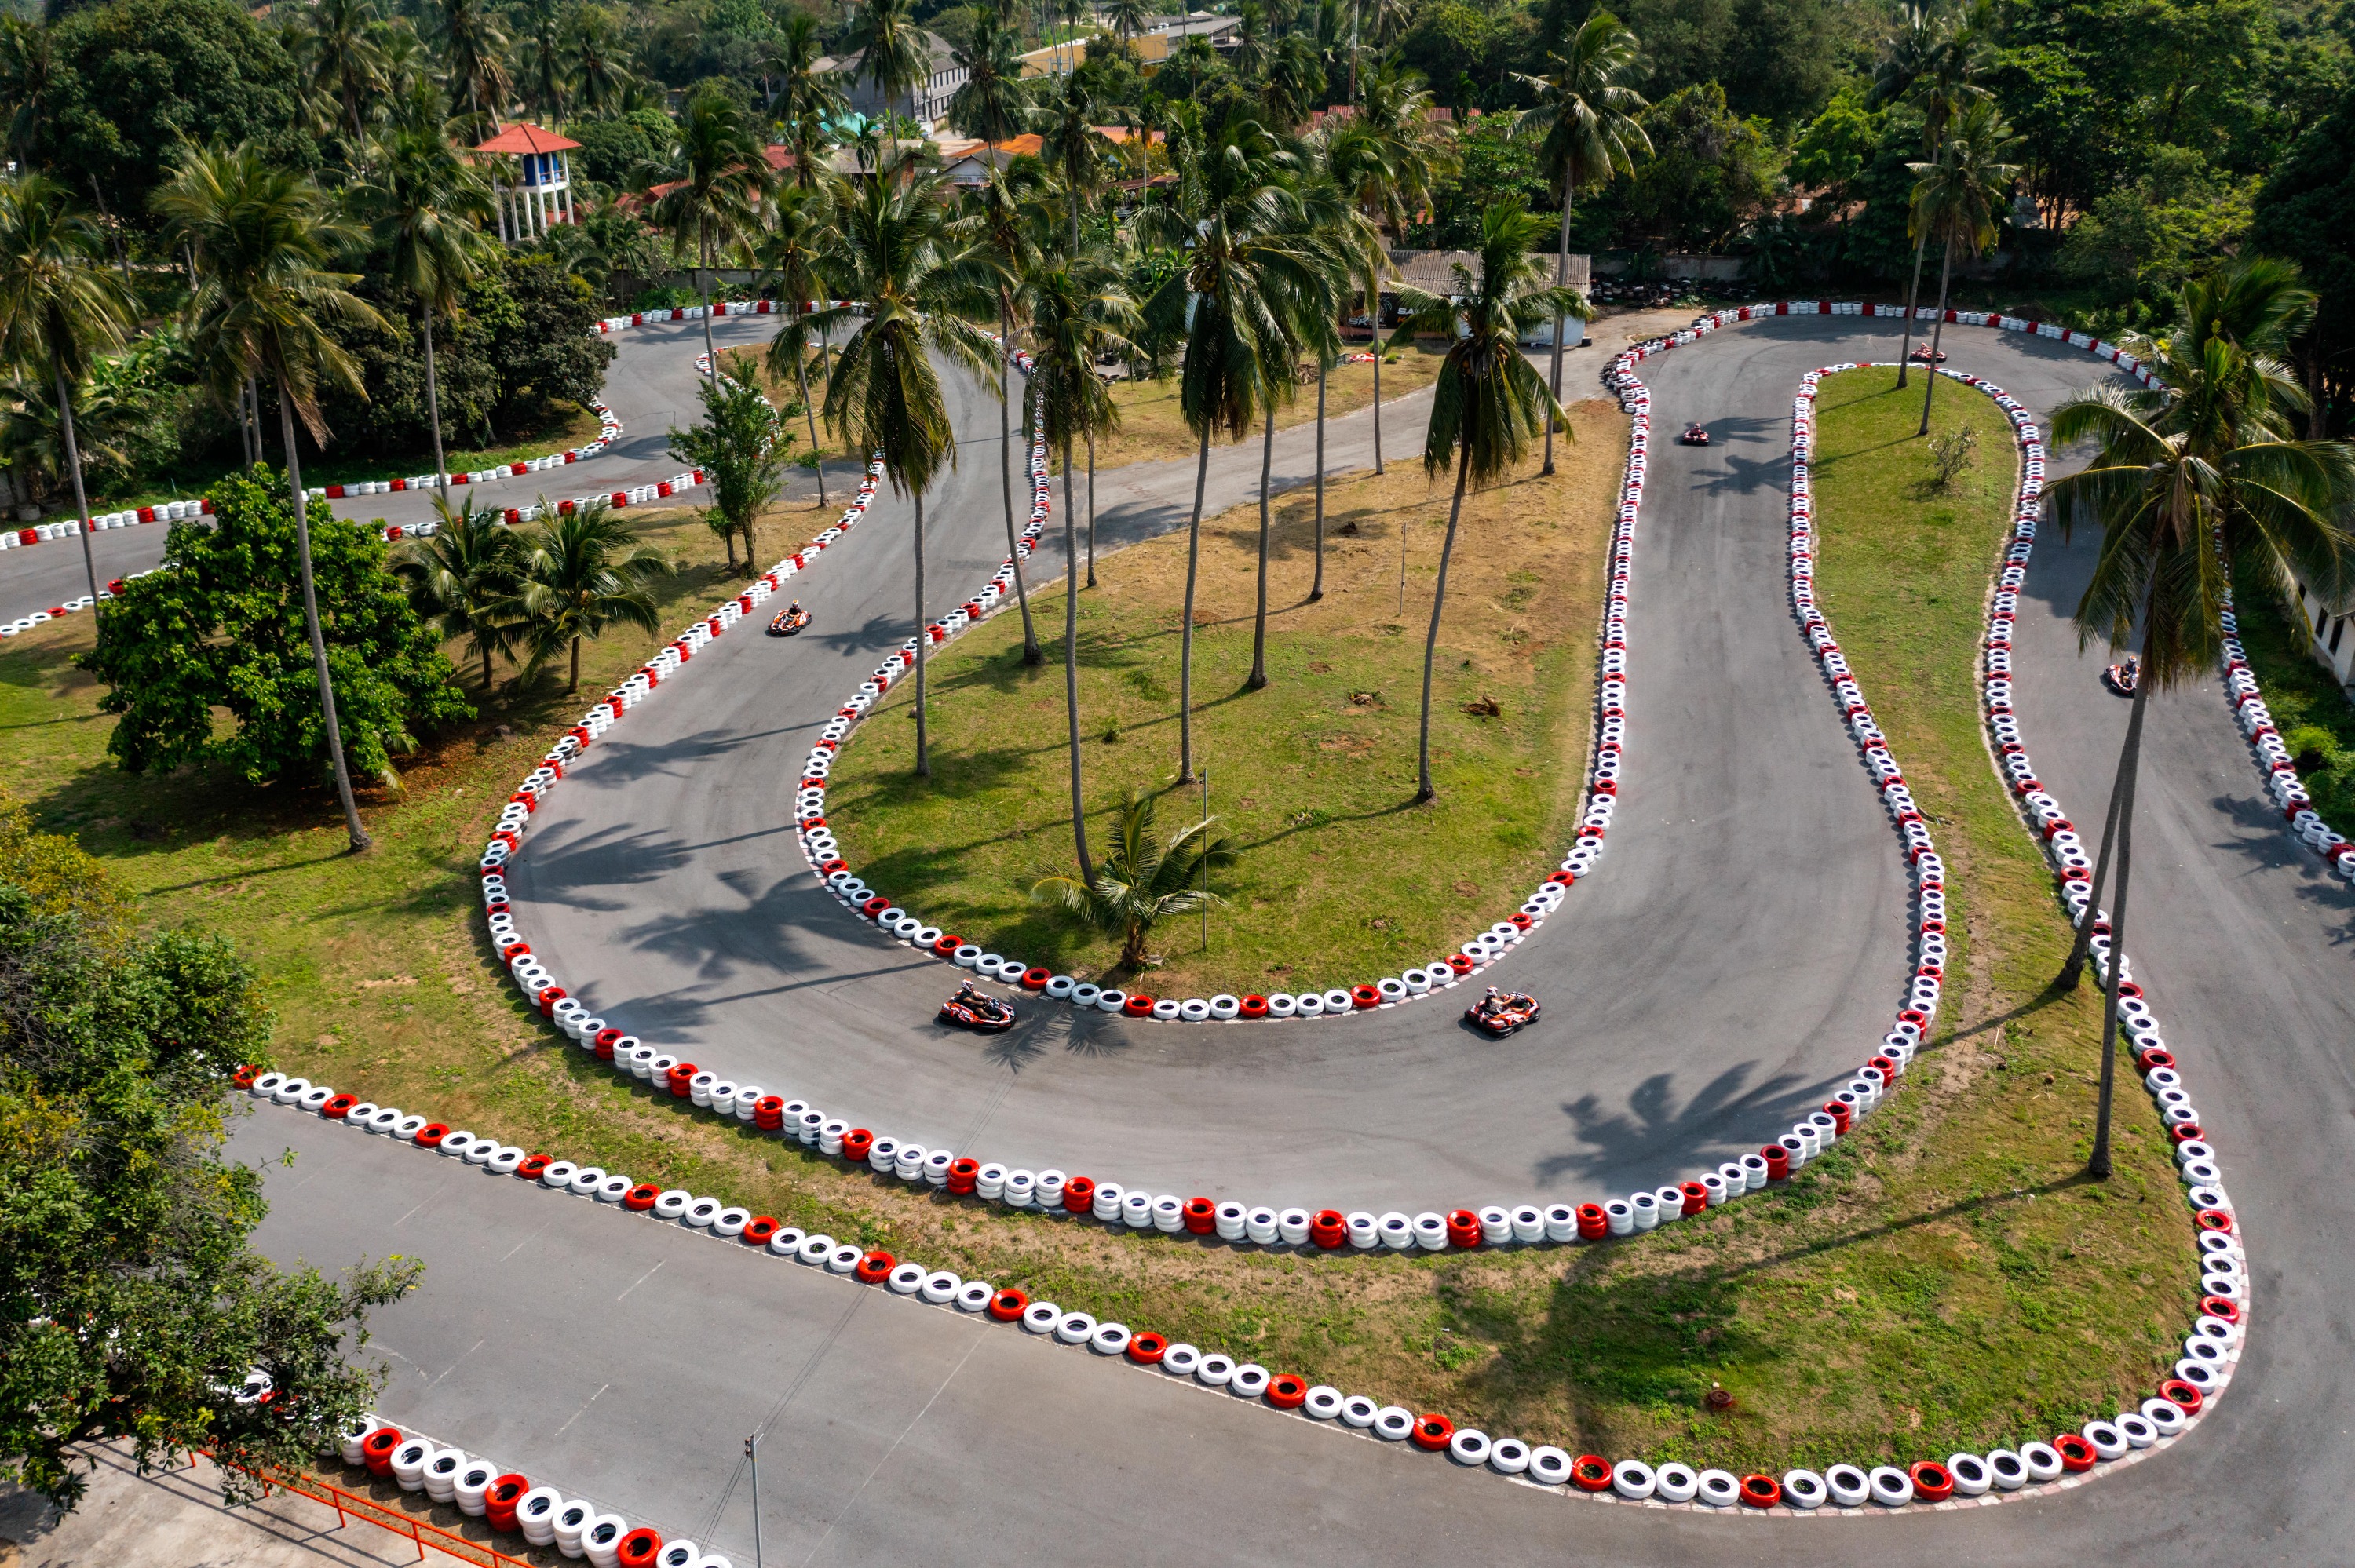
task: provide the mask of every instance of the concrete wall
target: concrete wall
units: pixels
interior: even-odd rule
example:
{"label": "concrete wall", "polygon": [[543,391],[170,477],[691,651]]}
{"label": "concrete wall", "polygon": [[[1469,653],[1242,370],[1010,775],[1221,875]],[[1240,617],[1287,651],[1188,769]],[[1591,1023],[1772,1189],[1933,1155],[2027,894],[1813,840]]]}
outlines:
{"label": "concrete wall", "polygon": [[2313,626],[2314,637],[2309,651],[2316,660],[2328,669],[2343,686],[2355,683],[2355,630],[2350,630],[2350,621],[2355,620],[2355,613],[2333,611],[2301,583],[2298,587],[2298,601]]}

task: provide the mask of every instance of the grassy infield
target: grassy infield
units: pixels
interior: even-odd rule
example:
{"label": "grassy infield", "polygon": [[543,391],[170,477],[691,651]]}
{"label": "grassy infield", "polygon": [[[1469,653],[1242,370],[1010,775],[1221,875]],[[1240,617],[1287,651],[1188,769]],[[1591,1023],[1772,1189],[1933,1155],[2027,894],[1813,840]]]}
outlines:
{"label": "grassy infield", "polygon": [[[343,858],[332,813],[319,799],[277,800],[201,780],[130,781],[106,769],[92,692],[63,662],[90,623],[69,620],[0,651],[0,764],[43,828],[79,832],[159,923],[190,920],[231,930],[265,971],[280,1016],[281,1060],[310,1075],[637,1176],[726,1194],[783,1217],[1413,1406],[1580,1450],[1686,1457],[1736,1467],[1924,1456],[2044,1436],[2147,1392],[2190,1310],[2190,1230],[2151,1117],[2127,1095],[2118,1176],[2104,1189],[2081,1184],[2096,1018],[2085,997],[2040,999],[2065,937],[2041,863],[2010,816],[1979,746],[1970,673],[1979,611],[2004,514],[2006,431],[1981,399],[1957,397],[1947,414],[1979,423],[1986,467],[1954,501],[1924,506],[1907,491],[1922,462],[1902,400],[1865,398],[1866,373],[1826,386],[1819,474],[1824,599],[1947,851],[1959,916],[1951,1036],[1865,1131],[1784,1191],[1628,1246],[1423,1258],[1235,1254],[926,1199],[623,1087],[525,1015],[486,963],[467,873],[488,816],[540,743],[474,732],[409,774],[407,800],[371,810],[381,847],[365,862]],[[680,614],[718,591],[709,534],[688,520],[660,538],[704,563],[671,597]],[[526,738],[568,718],[579,704],[558,696],[497,713]],[[606,683],[644,652],[618,640],[595,652],[590,683]],[[1738,1395],[1737,1412],[1709,1415],[1700,1402],[1713,1381]]]}

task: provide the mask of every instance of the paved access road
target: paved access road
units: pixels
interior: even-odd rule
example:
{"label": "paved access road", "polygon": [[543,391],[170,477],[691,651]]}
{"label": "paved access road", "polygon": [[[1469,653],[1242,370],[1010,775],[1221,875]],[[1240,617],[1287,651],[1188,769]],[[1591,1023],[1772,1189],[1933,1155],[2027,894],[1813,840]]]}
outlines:
{"label": "paved access road", "polygon": [[[1742,1562],[2291,1563],[2339,1562],[2355,1522],[2333,1460],[2355,1415],[2346,1374],[2355,1202],[2340,1176],[2355,1146],[2355,992],[2344,968],[2355,900],[2279,833],[2213,683],[2153,700],[2131,949],[2217,1139],[2252,1247],[2258,1327],[2228,1397],[2186,1444],[2073,1495],[1966,1513],[1778,1523],[1582,1504],[1401,1453],[698,1239],[272,1110],[245,1124],[240,1150],[305,1151],[272,1185],[265,1246],[333,1266],[363,1250],[426,1256],[425,1289],[378,1320],[400,1373],[385,1413],[749,1560],[751,1531],[737,1441],[766,1422],[763,1545],[790,1562]],[[1817,1030],[1886,1011],[1902,957],[1895,856],[1784,609],[1782,476],[1792,386],[1813,365],[1891,354],[1889,335],[1838,318],[1740,326],[1645,365],[1660,427],[1704,418],[1725,444],[1655,462],[1638,558],[1635,664],[1656,707],[1635,710],[1631,817],[1603,872],[1515,964],[1564,991],[1643,988],[1654,1006],[1703,1020],[1713,991],[1742,997],[1753,1033],[1711,1038],[1719,1060],[1784,1060],[1748,1042],[1797,1011]],[[862,1022],[858,992],[929,999],[940,983],[794,887],[782,822],[714,821],[730,789],[775,810],[759,761],[799,755],[801,665],[756,682],[693,674],[607,737],[554,800],[578,824],[538,828],[518,875],[563,971],[651,1039],[641,1007],[685,1038],[771,1051],[801,1082],[892,1052],[900,1076],[878,1106],[943,1104],[947,1140],[996,1150],[1024,1136],[1124,1137],[1114,1180],[1184,1155],[1185,1170],[1229,1172],[1248,1154],[1249,1126],[1200,1118],[1197,1101],[1130,1112],[1184,1069],[1262,1081],[1291,1063],[1204,1044],[1241,1031],[1166,1029],[1103,1036],[1092,1059],[1059,1040],[986,1078],[906,1029]],[[1283,1167],[1328,1171],[1352,1198],[1488,1164],[1518,1174],[1546,1151],[1456,1084],[1464,1046],[1433,1062],[1411,1008],[1344,1025],[1291,1025],[1284,1036],[1348,1035],[1348,1107],[1286,1121]],[[2099,814],[2123,713],[2062,623],[2087,556],[2044,540],[2031,569],[2015,691],[2041,772],[2082,821]],[[872,629],[830,655],[846,683],[905,632],[911,611],[860,586],[905,553],[888,503],[808,582],[825,630]],[[2056,344],[1968,330],[1949,336],[1954,365],[1987,374],[2038,408],[2094,376],[2094,362]],[[1576,1035],[1574,1066],[1638,1113],[1647,1079],[1610,1065],[1663,1049],[1668,1098],[1700,1047],[1646,1027],[1641,1034]],[[1695,922],[1720,938],[1705,956],[1659,948],[1603,985],[1602,949],[1667,941]],[[1743,785],[1706,818],[1714,860],[1678,846],[1672,806],[1700,819],[1714,768]],[[986,572],[995,538],[944,505],[937,550]],[[1621,924],[1586,931],[1616,882],[1641,877],[1666,912],[1611,905]],[[1683,665],[1746,694],[1756,709],[1710,705],[1705,681],[1664,694]],[[1795,908],[1821,923],[1812,950],[1764,951]],[[1770,794],[1784,754],[1817,779],[1817,802]],[[1742,834],[1779,835],[1780,861],[1727,869]],[[709,689],[709,710],[674,731],[666,704]],[[1691,1118],[1659,1157],[1681,1159],[1701,1134]],[[1028,1109],[1060,1096],[1069,1125]]]}
{"label": "paved access road", "polygon": [[[608,372],[605,397],[624,427],[621,439],[598,457],[554,470],[451,489],[452,503],[459,505],[470,495],[503,508],[528,504],[543,493],[555,500],[623,490],[671,478],[682,465],[668,455],[667,430],[694,424],[700,417],[694,361],[703,349],[702,323],[685,322],[628,329],[613,336],[618,353]],[[70,537],[0,552],[0,620],[48,608],[90,592],[81,546]],[[90,535],[98,583],[153,567],[163,559],[170,525],[156,524]],[[405,524],[432,517],[433,493],[430,489],[327,502],[337,515]],[[781,318],[752,316],[715,320],[714,339],[723,355],[732,349],[758,351],[775,334]],[[863,465],[844,461],[826,465],[831,494],[842,494],[855,481]],[[815,497],[815,479],[798,468],[790,477],[787,494],[795,500]],[[796,423],[796,439],[806,442],[805,429]]]}

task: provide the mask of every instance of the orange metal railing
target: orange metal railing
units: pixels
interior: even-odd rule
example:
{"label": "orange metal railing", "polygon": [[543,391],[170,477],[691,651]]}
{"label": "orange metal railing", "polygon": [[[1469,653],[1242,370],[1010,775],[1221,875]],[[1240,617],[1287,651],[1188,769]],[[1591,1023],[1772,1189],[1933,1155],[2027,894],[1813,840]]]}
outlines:
{"label": "orange metal railing", "polygon": [[[338,1528],[353,1517],[411,1540],[417,1545],[419,1561],[425,1561],[427,1548],[488,1568],[535,1568],[527,1559],[508,1554],[487,1543],[477,1542],[419,1519],[363,1494],[356,1493],[316,1478],[267,1474],[241,1467],[223,1466],[241,1469],[262,1483],[265,1496],[276,1489],[335,1508],[339,1517]],[[208,1452],[203,1457],[221,1467],[222,1462]],[[192,1468],[197,1456],[191,1454]]]}

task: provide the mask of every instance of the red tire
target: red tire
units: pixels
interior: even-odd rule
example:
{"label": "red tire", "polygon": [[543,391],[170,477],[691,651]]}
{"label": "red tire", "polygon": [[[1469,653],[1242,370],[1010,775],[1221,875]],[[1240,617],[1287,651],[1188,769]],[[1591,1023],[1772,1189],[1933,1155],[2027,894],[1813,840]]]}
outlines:
{"label": "red tire", "polygon": [[1248,1019],[1264,1018],[1269,1011],[1267,998],[1257,995],[1248,995],[1241,999],[1239,1011],[1241,1017]]}
{"label": "red tire", "polygon": [[1280,1374],[1270,1381],[1264,1396],[1268,1404],[1276,1408],[1288,1410],[1297,1408],[1305,1403],[1308,1388],[1304,1380],[1292,1374]]}
{"label": "red tire", "polygon": [[1679,1190],[1683,1196],[1682,1215],[1690,1216],[1701,1213],[1707,1205],[1707,1188],[1699,1181],[1687,1181],[1680,1184]]}
{"label": "red tire", "polygon": [[611,1061],[615,1048],[620,1041],[627,1037],[623,1030],[609,1028],[598,1033],[594,1039],[593,1048],[596,1055],[602,1060]]}
{"label": "red tire", "polygon": [[1032,967],[1025,971],[1019,982],[1026,991],[1041,991],[1052,978],[1052,971],[1043,967]]}
{"label": "red tire", "polygon": [[954,934],[945,934],[932,944],[932,950],[936,956],[946,958],[953,956],[957,948],[964,945],[962,937]]}
{"label": "red tire", "polygon": [[2051,1444],[2062,1457],[2064,1470],[2070,1473],[2083,1473],[2093,1469],[2098,1457],[2092,1444],[2078,1433],[2064,1433],[2055,1437]]}
{"label": "red tire", "polygon": [[845,1159],[854,1163],[866,1163],[871,1154],[874,1136],[870,1130],[861,1128],[855,1128],[846,1132],[842,1141],[842,1154]]}
{"label": "red tire", "polygon": [[971,1195],[975,1190],[980,1162],[968,1158],[956,1160],[952,1163],[947,1176],[946,1190],[954,1195]]}
{"label": "red tire", "polygon": [[1609,1489],[1614,1480],[1614,1466],[1597,1455],[1582,1455],[1573,1461],[1570,1479],[1579,1489],[1593,1493]]}
{"label": "red tire", "polygon": [[485,1494],[486,1521],[493,1529],[511,1532],[518,1528],[516,1515],[518,1503],[530,1489],[528,1478],[520,1473],[509,1473],[496,1478]]}
{"label": "red tire", "polygon": [[2205,1140],[2205,1132],[2198,1122],[2174,1124],[2169,1130],[2173,1141],[2179,1144],[2190,1141]]}
{"label": "red tire", "polygon": [[397,1427],[386,1426],[372,1431],[363,1441],[364,1465],[372,1476],[389,1475],[392,1455],[404,1444],[405,1438]]}
{"label": "red tire", "polygon": [[1943,1464],[1926,1460],[1917,1462],[1909,1467],[1908,1474],[1913,1483],[1916,1500],[1933,1503],[1949,1500],[1955,1490],[1954,1478]]}
{"label": "red tire", "polygon": [[773,1217],[762,1215],[749,1222],[741,1234],[741,1239],[746,1245],[757,1248],[765,1248],[770,1241],[781,1228],[780,1223]]}
{"label": "red tire", "polygon": [[2171,1068],[2177,1065],[2170,1053],[2163,1049],[2152,1049],[2141,1053],[2137,1059],[2138,1065],[2146,1073],[2161,1067]]}
{"label": "red tire", "polygon": [[675,1097],[690,1097],[692,1079],[700,1069],[693,1062],[680,1062],[666,1070],[666,1084]]}
{"label": "red tire", "polygon": [[1166,1353],[1168,1342],[1163,1335],[1147,1332],[1133,1336],[1125,1351],[1129,1359],[1140,1364],[1148,1365],[1158,1364]]}
{"label": "red tire", "polygon": [[1836,1136],[1845,1136],[1850,1130],[1852,1117],[1851,1109],[1846,1103],[1835,1100],[1826,1102],[1821,1107],[1825,1114],[1831,1116],[1834,1121]]}
{"label": "red tire", "polygon": [[1778,1143],[1763,1147],[1761,1152],[1766,1162],[1768,1179],[1771,1183],[1787,1180],[1789,1175],[1789,1151]]}
{"label": "red tire", "polygon": [[1350,993],[1353,1007],[1359,1010],[1365,1010],[1376,1007],[1381,1000],[1380,990],[1372,985],[1361,985],[1351,987]]}
{"label": "red tire", "polygon": [[1157,999],[1141,993],[1127,995],[1123,1007],[1124,1013],[1131,1017],[1149,1017]]}
{"label": "red tire", "polygon": [[1345,1216],[1340,1212],[1328,1210],[1317,1213],[1311,1221],[1310,1240],[1319,1248],[1329,1250],[1340,1247],[1347,1241],[1347,1224]]}
{"label": "red tire", "polygon": [[1459,1209],[1452,1212],[1446,1217],[1449,1243],[1451,1246],[1465,1250],[1475,1249],[1481,1244],[1482,1233],[1477,1214],[1471,1211]]}
{"label": "red tire", "polygon": [[1762,1510],[1773,1509],[1781,1501],[1781,1484],[1771,1475],[1753,1474],[1742,1478],[1739,1488],[1740,1501],[1743,1506]]}
{"label": "red tire", "polygon": [[659,1533],[648,1527],[641,1527],[623,1536],[617,1549],[616,1562],[619,1568],[652,1568],[662,1548],[663,1541]]}
{"label": "red tire", "polygon": [[862,916],[871,920],[880,914],[883,910],[891,907],[890,900],[881,895],[878,895],[869,897],[860,903],[859,909]]}
{"label": "red tire", "polygon": [[1077,1176],[1066,1179],[1063,1195],[1063,1206],[1071,1213],[1083,1215],[1091,1213],[1096,1184],[1091,1178]]}
{"label": "red tire", "polygon": [[1582,1240],[1601,1240],[1608,1234],[1608,1215],[1601,1205],[1590,1202],[1579,1205],[1576,1210],[1578,1234]]}
{"label": "red tire", "polygon": [[261,1069],[256,1065],[249,1065],[240,1067],[232,1076],[233,1085],[240,1089],[250,1089],[254,1080],[261,1074]]}
{"label": "red tire", "polygon": [[[1523,931],[1532,927],[1535,922],[1532,917],[1524,913],[1517,912],[1508,917],[1508,922]],[[1605,792],[1615,794],[1615,785]]]}
{"label": "red tire", "polygon": [[2220,1210],[2205,1209],[2197,1212],[2195,1218],[2195,1227],[2201,1231],[2222,1234],[2231,1234],[2233,1228],[2233,1223],[2231,1215]]}
{"label": "red tire", "polygon": [[2197,1387],[2183,1380],[2171,1378],[2162,1382],[2158,1391],[2160,1397],[2175,1404],[2187,1415],[2198,1414],[2204,1402],[2204,1396]]}
{"label": "red tire", "polygon": [[1455,1425],[1449,1418],[1434,1414],[1425,1414],[1416,1417],[1409,1436],[1414,1446],[1426,1451],[1439,1451],[1446,1448],[1455,1433]]}
{"label": "red tire", "polygon": [[625,1211],[635,1213],[645,1213],[652,1210],[660,1194],[661,1189],[653,1183],[639,1183],[632,1188],[622,1200]]}
{"label": "red tire", "polygon": [[2211,1296],[2201,1298],[2199,1308],[2202,1316],[2218,1319],[2228,1323],[2237,1324],[2242,1321],[2242,1310],[2238,1303],[2225,1298]]}
{"label": "red tire", "polygon": [[1460,977],[1472,971],[1476,966],[1472,959],[1460,952],[1449,957],[1445,961],[1446,965],[1455,975]]}
{"label": "red tire", "polygon": [[895,1256],[887,1251],[876,1250],[865,1254],[853,1270],[854,1277],[861,1283],[872,1285],[883,1283],[898,1265]]}
{"label": "red tire", "polygon": [[517,1178],[530,1181],[538,1181],[551,1164],[556,1163],[551,1157],[534,1153],[520,1163],[516,1173]]}
{"label": "red tire", "polygon": [[1212,1232],[1216,1223],[1216,1204],[1205,1196],[1188,1199],[1183,1207],[1184,1226],[1189,1234],[1205,1234]]}
{"label": "red tire", "polygon": [[320,1115],[328,1119],[342,1119],[357,1102],[356,1097],[346,1094],[336,1094],[322,1106]]}
{"label": "red tire", "polygon": [[997,1321],[1009,1322],[1019,1319],[1028,1305],[1028,1297],[1019,1289],[1007,1288],[995,1293],[986,1309],[989,1317]]}
{"label": "red tire", "polygon": [[445,1124],[435,1122],[420,1128],[411,1140],[422,1149],[438,1149],[452,1129]]}

